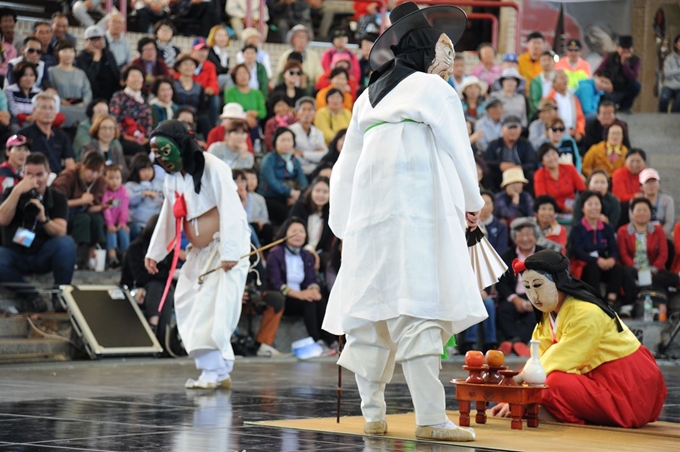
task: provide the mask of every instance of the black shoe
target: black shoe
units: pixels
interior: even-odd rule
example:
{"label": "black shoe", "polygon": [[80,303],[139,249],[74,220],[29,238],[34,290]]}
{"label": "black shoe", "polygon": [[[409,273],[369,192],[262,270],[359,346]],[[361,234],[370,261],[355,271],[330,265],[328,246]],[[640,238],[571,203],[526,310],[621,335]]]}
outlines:
{"label": "black shoe", "polygon": [[116,269],[122,266],[121,265],[121,264],[117,257],[113,257],[115,258],[109,258],[108,264],[108,268],[111,269]]}
{"label": "black shoe", "polygon": [[475,349],[476,345],[475,343],[466,343],[468,342],[460,344],[459,349],[460,353],[464,356],[467,352]]}
{"label": "black shoe", "polygon": [[498,345],[499,344],[493,343],[485,343],[483,347],[483,352],[485,353],[489,351],[490,350],[496,350]]}
{"label": "black shoe", "polygon": [[29,305],[31,310],[35,313],[39,313],[46,312],[48,308],[46,302],[41,296],[37,295],[35,297],[30,300]]}
{"label": "black shoe", "polygon": [[66,310],[62,304],[60,298],[59,294],[55,293],[53,293],[51,297],[52,303],[53,308],[54,312],[66,312]]}

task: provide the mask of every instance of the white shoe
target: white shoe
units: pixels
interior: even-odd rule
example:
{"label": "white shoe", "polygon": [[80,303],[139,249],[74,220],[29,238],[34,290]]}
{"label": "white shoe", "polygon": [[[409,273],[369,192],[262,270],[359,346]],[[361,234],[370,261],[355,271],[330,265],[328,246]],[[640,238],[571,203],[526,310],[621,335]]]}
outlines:
{"label": "white shoe", "polygon": [[262,343],[259,348],[256,354],[259,357],[279,357],[283,355],[282,353],[273,347],[267,344]]}
{"label": "white shoe", "polygon": [[621,316],[625,316],[628,317],[632,316],[633,307],[635,307],[631,304],[629,305],[625,305],[621,306],[619,312]]}
{"label": "white shoe", "polygon": [[425,439],[431,439],[447,441],[460,442],[474,441],[476,437],[474,430],[470,428],[459,427],[449,420],[445,423],[425,426],[417,426],[415,433],[416,438]]}
{"label": "white shoe", "polygon": [[208,381],[200,378],[198,380],[188,379],[185,385],[185,389],[197,389],[212,390],[216,389],[218,385],[217,382]]}

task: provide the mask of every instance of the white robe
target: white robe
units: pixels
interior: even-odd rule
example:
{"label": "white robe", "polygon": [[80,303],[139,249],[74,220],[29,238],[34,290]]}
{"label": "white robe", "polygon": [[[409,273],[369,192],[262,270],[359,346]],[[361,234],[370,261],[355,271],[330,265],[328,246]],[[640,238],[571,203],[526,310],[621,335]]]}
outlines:
{"label": "white robe", "polygon": [[342,151],[331,176],[329,224],[335,235],[343,240],[342,265],[331,293],[323,328],[334,334],[342,334],[366,324],[405,315],[421,319],[432,319],[451,322],[451,331],[456,334],[487,317],[471,266],[465,235],[465,211],[479,211],[484,203],[478,186],[476,169],[467,133],[460,100],[455,91],[438,76],[417,72],[404,79],[373,108],[369,102],[367,89],[356,101]]}
{"label": "white robe", "polygon": [[[250,232],[245,211],[239,199],[229,166],[213,155],[204,153],[206,162],[199,195],[195,192],[193,178],[176,173],[165,175],[164,188],[165,200],[146,257],[159,262],[168,254],[167,246],[175,236],[175,219],[173,215],[173,207],[177,193],[184,195],[187,208],[187,219],[192,221],[217,206],[221,228],[211,244],[204,248],[191,248],[187,254],[187,260],[182,270],[175,293],[175,308],[180,334],[187,352],[202,349],[219,349],[225,359],[234,359],[230,341],[240,316],[243,292],[250,261],[239,257],[250,251]],[[220,270],[207,276],[201,286],[197,283],[198,276],[210,269],[219,266],[222,261],[240,261],[229,273]]]}

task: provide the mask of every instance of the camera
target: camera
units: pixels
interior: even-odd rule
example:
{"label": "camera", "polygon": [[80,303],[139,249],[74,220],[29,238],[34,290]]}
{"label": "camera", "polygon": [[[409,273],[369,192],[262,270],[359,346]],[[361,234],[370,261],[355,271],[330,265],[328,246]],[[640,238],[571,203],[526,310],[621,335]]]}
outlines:
{"label": "camera", "polygon": [[40,198],[35,188],[27,193],[21,196],[19,204],[22,206],[24,213],[24,218],[27,220],[33,221],[37,216],[41,210],[30,200],[36,199],[40,200]]}

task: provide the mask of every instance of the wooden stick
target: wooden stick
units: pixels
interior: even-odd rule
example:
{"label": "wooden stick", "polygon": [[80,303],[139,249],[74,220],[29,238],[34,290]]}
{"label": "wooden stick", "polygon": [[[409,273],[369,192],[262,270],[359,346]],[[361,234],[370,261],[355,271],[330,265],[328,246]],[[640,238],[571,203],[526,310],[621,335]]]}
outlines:
{"label": "wooden stick", "polygon": [[[337,399],[337,408],[336,423],[340,424],[340,408],[341,404],[342,386],[342,366],[338,365],[338,376]],[[342,336],[338,336],[338,341],[340,353],[342,350]]]}
{"label": "wooden stick", "polygon": [[[264,251],[282,243],[291,238],[299,234],[298,232],[295,233],[266,245],[255,250],[240,257],[239,256],[239,260],[249,257],[262,251]],[[221,265],[208,271],[200,275],[198,279],[198,285],[203,284],[204,278],[208,275],[221,269],[223,269]]]}

